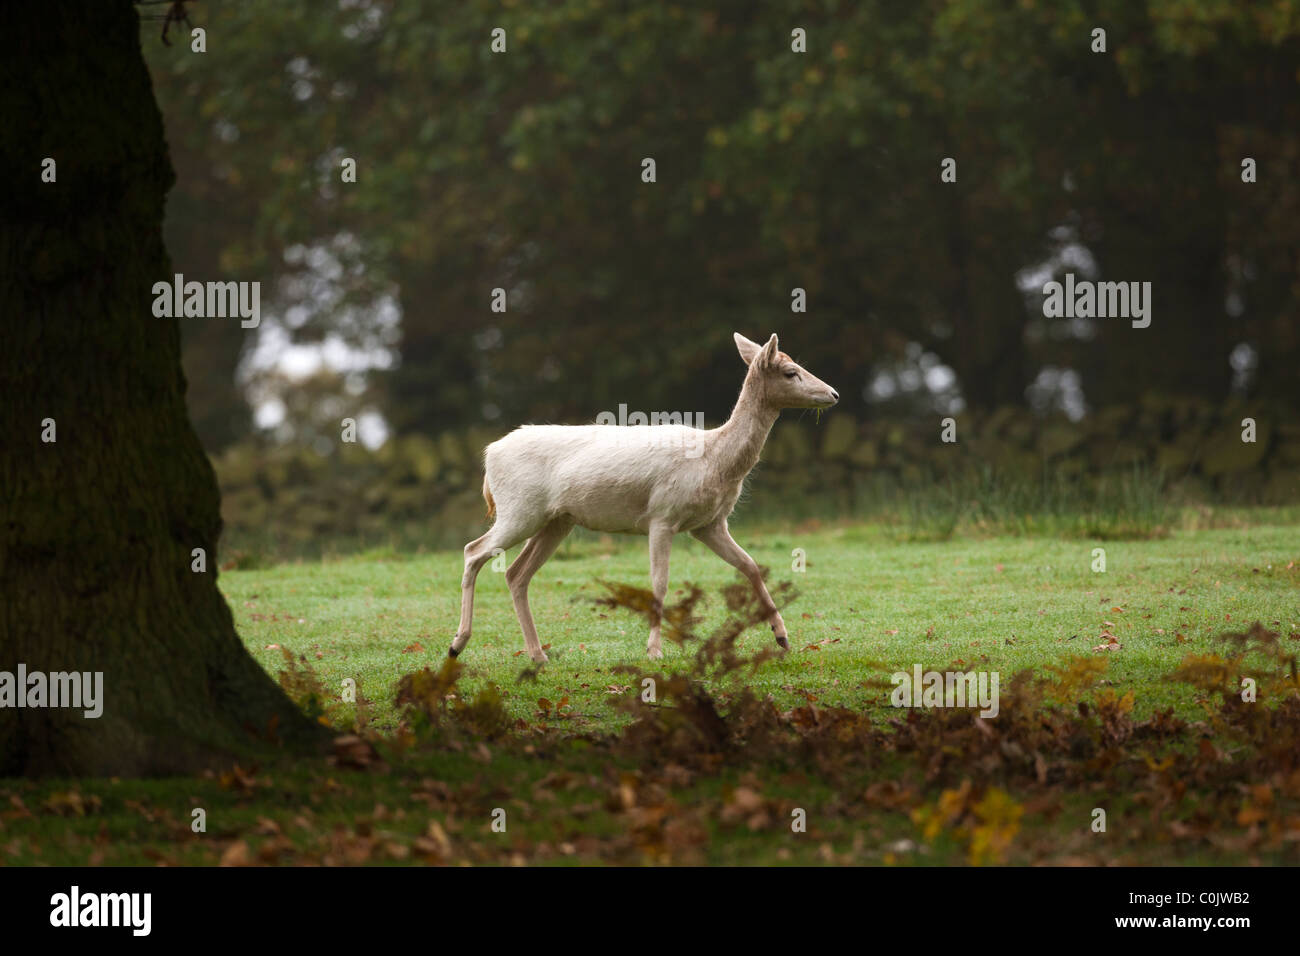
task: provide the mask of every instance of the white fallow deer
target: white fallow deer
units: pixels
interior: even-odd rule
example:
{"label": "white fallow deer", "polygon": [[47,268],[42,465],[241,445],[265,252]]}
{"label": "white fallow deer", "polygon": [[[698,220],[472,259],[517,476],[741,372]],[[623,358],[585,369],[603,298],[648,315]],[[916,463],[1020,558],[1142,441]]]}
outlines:
{"label": "white fallow deer", "polygon": [[481,569],[493,556],[527,538],[527,544],[505,573],[528,653],[534,662],[546,662],[527,599],[529,581],[576,524],[599,532],[648,534],[653,601],[647,650],[650,658],[661,658],[661,617],[668,581],[672,537],[686,530],[747,577],[764,608],[779,646],[788,648],[788,632],[753,559],[729,535],[728,518],[782,408],[828,408],[838,403],[839,393],[780,352],[775,334],[762,346],[736,333],[735,344],[749,369],[731,417],[717,429],[701,430],[679,425],[527,425],[486,447],[484,493],[492,529],[465,546],[460,625],[449,652],[455,658],[470,640],[475,583]]}

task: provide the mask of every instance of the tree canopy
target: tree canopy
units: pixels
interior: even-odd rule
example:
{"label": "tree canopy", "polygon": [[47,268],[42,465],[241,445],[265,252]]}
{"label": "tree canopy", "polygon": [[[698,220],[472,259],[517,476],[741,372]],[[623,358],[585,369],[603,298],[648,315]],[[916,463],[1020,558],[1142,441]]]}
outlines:
{"label": "tree canopy", "polygon": [[[340,341],[393,360],[318,385],[373,402],[395,430],[434,432],[455,424],[588,419],[625,401],[724,414],[735,394],[729,333],[778,333],[796,357],[842,387],[850,408],[890,400],[907,412],[1023,403],[1037,395],[1045,410],[1064,407],[1055,373],[1069,369],[1090,406],[1132,400],[1149,390],[1221,400],[1233,392],[1296,400],[1299,199],[1293,173],[1300,141],[1300,2],[1244,5],[1222,0],[850,2],[632,6],[587,0],[532,4],[285,0],[272,5],[218,5],[194,13],[208,33],[206,54],[155,45],[148,51],[179,175],[166,222],[177,268],[280,282],[279,315],[294,342]],[[248,432],[250,415],[233,370],[251,342],[240,329],[201,324],[186,329],[191,410],[210,449]],[[1152,282],[1152,325],[1044,317],[1041,284],[1065,272],[1108,281]],[[791,312],[792,289],[806,291],[807,312]],[[356,160],[356,182],[343,182],[343,159]],[[507,312],[490,309],[496,288],[505,289]],[[943,160],[955,160],[955,183],[941,178]],[[1243,160],[1254,160],[1256,182],[1243,181]],[[654,159],[654,182],[644,182],[644,159]]]}

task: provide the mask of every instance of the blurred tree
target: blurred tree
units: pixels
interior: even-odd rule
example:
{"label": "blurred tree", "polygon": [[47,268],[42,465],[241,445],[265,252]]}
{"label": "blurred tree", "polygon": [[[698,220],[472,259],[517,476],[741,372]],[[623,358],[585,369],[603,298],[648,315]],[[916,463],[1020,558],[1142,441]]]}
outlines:
{"label": "blurred tree", "polygon": [[[943,0],[754,4],[725,0],[706,10],[677,5],[434,3],[344,0],[331,7],[286,0],[270,6],[213,6],[208,54],[152,51],[173,133],[209,162],[256,221],[233,232],[223,259],[272,275],[285,273],[284,250],[354,234],[365,266],[348,303],[396,288],[401,307],[400,362],[384,376],[387,415],[398,431],[433,431],[466,421],[583,420],[620,403],[725,414],[737,388],[727,336],[780,331],[787,346],[855,403],[876,364],[894,362],[915,342],[952,368],[967,405],[1018,404],[1044,364],[1076,369],[1093,405],[1135,398],[1148,388],[1221,400],[1234,385],[1227,354],[1245,341],[1261,356],[1248,387],[1257,394],[1296,397],[1297,195],[1283,172],[1297,154],[1300,0],[1255,7],[1218,0],[1019,1]],[[1104,280],[1153,282],[1153,326],[1133,331],[1121,319],[1071,324],[1043,320],[1040,294],[1015,283],[1054,257],[1059,272],[1082,260]],[[323,337],[335,324],[326,311],[293,332],[299,341]],[[1256,156],[1261,182],[1241,184],[1238,153]],[[807,290],[808,312],[789,311],[793,288]],[[489,311],[493,288],[507,290],[508,312]],[[357,160],[357,183],[341,183],[342,158]],[[939,181],[944,157],[957,160],[957,183]],[[807,53],[791,52],[794,28],[806,31]],[[642,182],[643,159],[656,160],[656,183]],[[1092,30],[1107,30],[1107,51],[1094,53]],[[174,206],[175,216],[199,216],[199,203]],[[496,28],[504,31],[504,52],[491,48]]]}
{"label": "blurred tree", "polygon": [[[164,236],[175,272],[196,280],[257,281],[260,276],[246,270],[230,253],[254,227],[256,212],[250,206],[256,198],[243,191],[229,188],[221,177],[228,172],[212,162],[208,151],[194,152],[195,143],[184,137],[171,137],[172,161],[183,188],[173,189],[169,196]],[[182,322],[182,361],[188,382],[187,401],[191,420],[204,448],[213,453],[247,436],[252,432],[251,411],[236,374],[249,338],[239,323],[192,320]]]}

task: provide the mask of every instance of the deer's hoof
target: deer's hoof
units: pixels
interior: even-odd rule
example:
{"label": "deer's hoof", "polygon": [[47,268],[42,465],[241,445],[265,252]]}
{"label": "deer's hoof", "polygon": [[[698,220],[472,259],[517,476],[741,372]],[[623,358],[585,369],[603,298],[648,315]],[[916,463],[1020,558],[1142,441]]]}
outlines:
{"label": "deer's hoof", "polygon": [[782,650],[789,650],[788,637],[778,636],[776,638],[776,642]]}
{"label": "deer's hoof", "polygon": [[448,655],[449,658],[456,658],[459,653],[454,646],[449,646]]}

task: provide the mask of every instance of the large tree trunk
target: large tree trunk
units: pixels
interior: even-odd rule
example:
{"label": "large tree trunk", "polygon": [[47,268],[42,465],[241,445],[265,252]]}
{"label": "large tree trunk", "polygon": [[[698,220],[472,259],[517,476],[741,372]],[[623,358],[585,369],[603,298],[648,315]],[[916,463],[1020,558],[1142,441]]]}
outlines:
{"label": "large tree trunk", "polygon": [[[6,338],[0,353],[0,670],[103,672],[103,714],[89,719],[78,709],[0,709],[0,774],[149,774],[175,772],[260,749],[269,735],[296,744],[316,741],[319,734],[244,650],[216,582],[215,551],[221,526],[216,478],[186,417],[178,321],[153,317],[151,286],[172,274],[161,236],[165,193],[174,179],[140,44],[141,27],[129,0],[62,0],[57,3],[6,3],[0,17],[0,166],[6,199],[0,221],[0,300]],[[40,182],[44,157],[57,161],[57,182]],[[207,573],[190,570],[195,547],[207,553]],[[56,442],[41,441],[45,419],[54,420]]]}

